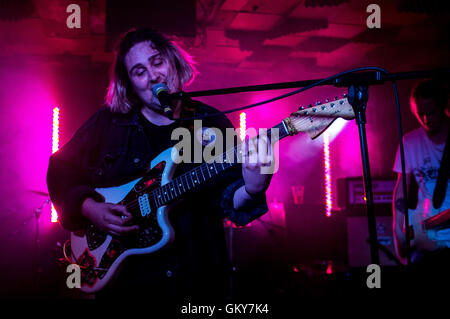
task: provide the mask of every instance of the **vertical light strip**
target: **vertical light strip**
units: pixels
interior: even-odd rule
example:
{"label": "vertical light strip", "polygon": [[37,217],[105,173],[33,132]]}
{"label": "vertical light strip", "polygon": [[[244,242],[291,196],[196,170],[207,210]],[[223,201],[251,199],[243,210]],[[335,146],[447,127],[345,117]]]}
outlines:
{"label": "vertical light strip", "polygon": [[[52,140],[52,154],[56,152],[59,148],[59,121],[60,111],[59,107],[54,107],[53,109]],[[58,215],[52,203],[51,208],[51,222],[54,223],[58,222]]]}
{"label": "vertical light strip", "polygon": [[[241,141],[244,141],[246,136],[246,114],[245,112],[241,112],[239,116],[240,118],[240,127],[239,132]],[[251,227],[252,225],[252,221],[245,226],[243,227]],[[238,228],[235,226],[234,226],[234,227]]]}
{"label": "vertical light strip", "polygon": [[330,161],[330,149],[329,145],[330,141],[328,132],[326,130],[323,134],[323,144],[324,162],[324,166],[325,188],[325,198],[326,214],[327,218],[331,216],[332,206],[333,206],[332,197],[331,168]]}
{"label": "vertical light strip", "polygon": [[241,141],[244,141],[246,134],[246,114],[247,113],[244,112],[240,113],[240,135]]}

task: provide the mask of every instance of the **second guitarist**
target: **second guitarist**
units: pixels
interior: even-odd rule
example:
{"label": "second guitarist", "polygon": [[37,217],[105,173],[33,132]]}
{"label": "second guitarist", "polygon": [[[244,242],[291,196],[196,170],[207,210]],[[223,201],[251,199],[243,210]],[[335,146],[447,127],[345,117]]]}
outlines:
{"label": "second guitarist", "polygon": [[[447,224],[430,231],[424,229],[423,221],[445,210],[450,208],[450,193],[448,175],[450,157],[443,158],[450,125],[449,126],[448,91],[438,80],[426,80],[418,84],[413,90],[410,98],[411,110],[419,122],[421,127],[407,134],[404,139],[405,162],[408,185],[408,208],[404,207],[401,164],[399,150],[397,154],[394,169],[398,174],[397,184],[394,193],[394,230],[397,252],[400,258],[405,258],[405,236],[404,213],[409,210],[409,218],[412,231],[411,250],[411,262],[416,263],[420,262],[423,258],[434,253],[442,255],[447,259],[450,245],[450,229]],[[439,177],[440,182],[436,183]]]}

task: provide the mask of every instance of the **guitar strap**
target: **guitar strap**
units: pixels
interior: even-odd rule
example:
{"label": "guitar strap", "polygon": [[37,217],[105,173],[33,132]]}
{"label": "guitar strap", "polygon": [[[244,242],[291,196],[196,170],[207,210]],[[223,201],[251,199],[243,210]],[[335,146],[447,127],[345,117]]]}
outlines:
{"label": "guitar strap", "polygon": [[415,210],[417,206],[418,202],[418,184],[413,173],[411,173],[411,175],[410,182],[408,186],[407,201],[408,209],[410,209]]}
{"label": "guitar strap", "polygon": [[440,167],[436,184],[433,194],[433,207],[436,209],[440,208],[444,200],[446,194],[449,175],[449,171],[450,167],[449,165],[450,159],[450,141],[449,143],[450,136],[450,132],[448,132],[445,147],[441,161]]}

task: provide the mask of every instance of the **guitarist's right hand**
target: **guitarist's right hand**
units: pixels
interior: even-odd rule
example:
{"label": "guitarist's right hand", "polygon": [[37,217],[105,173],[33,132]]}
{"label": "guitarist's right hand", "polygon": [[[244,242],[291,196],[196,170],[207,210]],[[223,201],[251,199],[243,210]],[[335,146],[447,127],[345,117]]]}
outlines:
{"label": "guitarist's right hand", "polygon": [[410,245],[420,251],[433,251],[439,248],[438,241],[430,239],[426,231],[423,230],[420,222],[414,222],[413,225],[414,237]]}
{"label": "guitarist's right hand", "polygon": [[95,202],[92,198],[88,198],[82,203],[81,214],[85,217],[95,226],[101,230],[115,236],[121,236],[135,232],[139,229],[137,225],[128,226],[132,216],[126,209],[125,205],[121,205],[106,203]]}
{"label": "guitarist's right hand", "polygon": [[423,214],[417,213],[410,215],[412,228],[411,239],[412,237],[411,246],[420,251],[432,251],[438,249],[438,241],[430,239],[428,232],[424,228],[422,223],[425,218]]}

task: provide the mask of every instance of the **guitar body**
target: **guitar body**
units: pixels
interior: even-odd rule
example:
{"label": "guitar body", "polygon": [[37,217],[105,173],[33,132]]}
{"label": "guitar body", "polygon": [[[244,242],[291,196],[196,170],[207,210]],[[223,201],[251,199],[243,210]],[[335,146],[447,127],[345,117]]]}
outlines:
{"label": "guitar body", "polygon": [[[169,222],[168,216],[170,205],[155,207],[151,205],[144,209],[145,203],[140,203],[133,209],[127,208],[133,215],[133,222],[139,224],[139,230],[138,234],[117,238],[101,231],[91,224],[86,227],[83,231],[70,233],[70,246],[72,262],[78,264],[81,269],[81,291],[88,293],[94,293],[105,287],[118,274],[121,264],[128,256],[152,253],[170,244],[174,238],[174,232]],[[169,148],[157,156],[151,163],[151,169],[143,177],[117,187],[95,189],[105,197],[105,203],[124,204],[137,200],[143,193],[148,192],[170,182],[177,166],[172,160],[172,149]]]}

